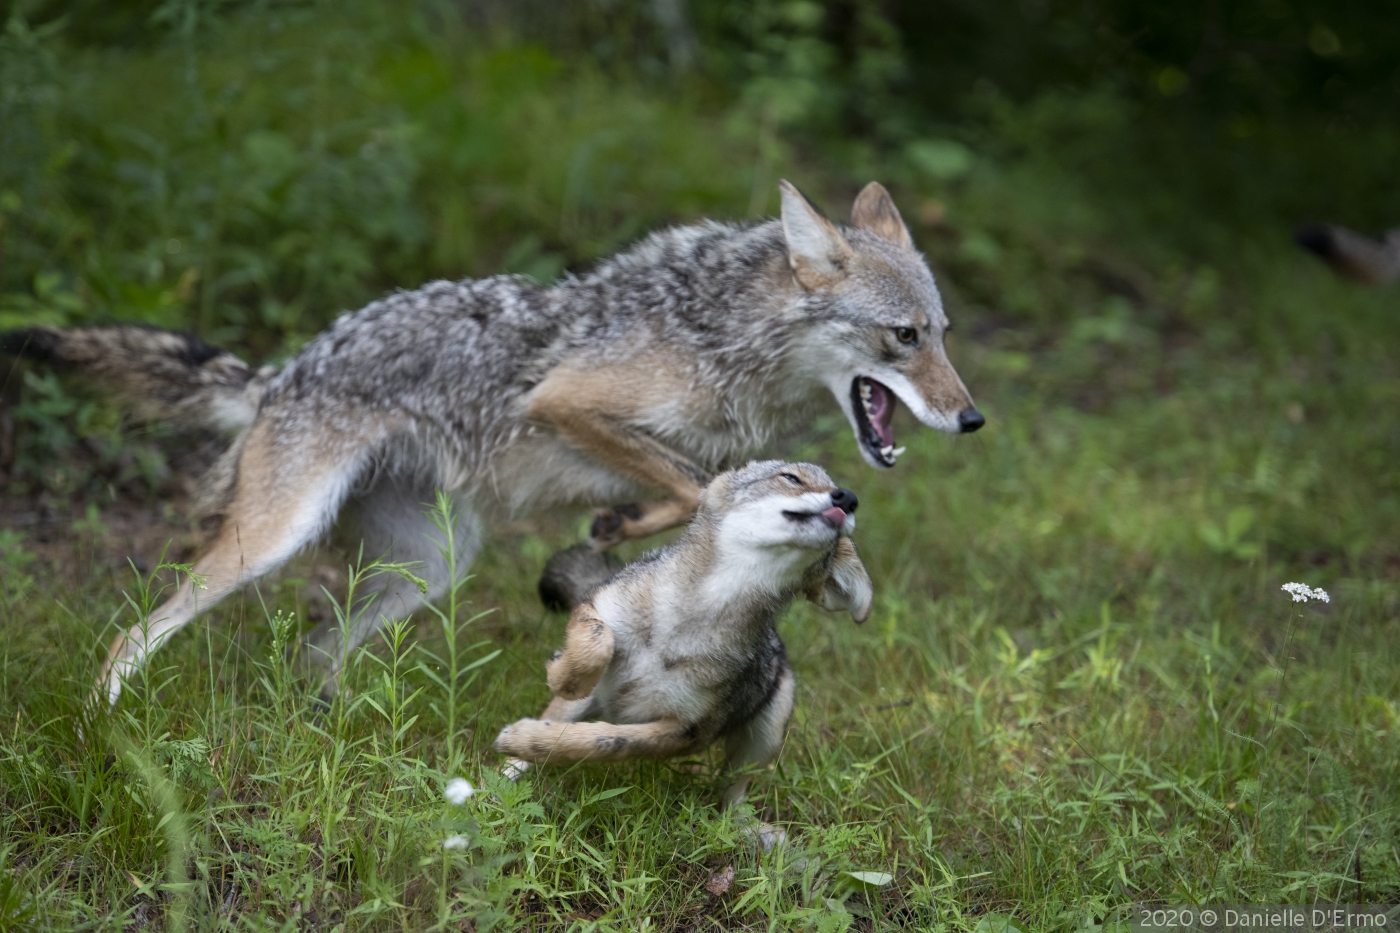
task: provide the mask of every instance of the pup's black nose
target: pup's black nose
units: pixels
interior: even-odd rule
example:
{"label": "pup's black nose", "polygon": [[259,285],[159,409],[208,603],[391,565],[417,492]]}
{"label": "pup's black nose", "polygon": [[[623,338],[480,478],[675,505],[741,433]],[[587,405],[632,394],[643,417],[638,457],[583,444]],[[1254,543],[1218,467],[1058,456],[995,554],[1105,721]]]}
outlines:
{"label": "pup's black nose", "polygon": [[970,407],[960,412],[958,419],[961,433],[971,433],[976,431],[982,427],[985,423],[985,418],[977,409]]}
{"label": "pup's black nose", "polygon": [[848,514],[856,511],[858,504],[858,499],[855,493],[849,490],[842,488],[838,488],[831,493],[832,506],[839,508]]}

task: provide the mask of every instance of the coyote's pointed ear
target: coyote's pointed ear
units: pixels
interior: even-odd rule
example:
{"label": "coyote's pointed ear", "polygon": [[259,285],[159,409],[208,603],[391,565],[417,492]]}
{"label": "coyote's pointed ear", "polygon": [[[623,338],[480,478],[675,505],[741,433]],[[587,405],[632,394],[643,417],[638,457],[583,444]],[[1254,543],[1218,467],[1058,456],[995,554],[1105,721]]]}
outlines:
{"label": "coyote's pointed ear", "polygon": [[813,600],[828,610],[848,610],[856,624],[863,623],[870,615],[873,599],[873,585],[850,539],[842,538],[838,543],[835,555],[827,576],[820,584],[820,590]]}
{"label": "coyote's pointed ear", "polygon": [[789,181],[781,180],[780,185],[782,204],[781,215],[791,266],[800,286],[809,291],[835,284],[845,277],[852,251],[845,239],[832,223],[818,212]]}
{"label": "coyote's pointed ear", "polygon": [[913,248],[913,243],[910,234],[888,192],[880,183],[872,181],[865,186],[855,200],[852,212],[852,224],[856,227],[875,234],[899,246]]}

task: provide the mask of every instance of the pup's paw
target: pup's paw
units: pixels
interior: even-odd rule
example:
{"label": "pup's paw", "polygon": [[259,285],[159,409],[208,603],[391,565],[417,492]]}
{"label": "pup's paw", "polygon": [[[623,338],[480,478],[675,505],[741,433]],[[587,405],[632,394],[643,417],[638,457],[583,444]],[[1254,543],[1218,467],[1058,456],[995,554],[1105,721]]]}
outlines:
{"label": "pup's paw", "polygon": [[519,757],[523,754],[525,734],[538,720],[526,718],[506,726],[500,731],[493,744],[495,749],[501,753]]}
{"label": "pup's paw", "polygon": [[510,758],[500,772],[506,779],[512,782],[518,781],[532,767],[531,763],[517,758]]}
{"label": "pup's paw", "polygon": [[557,657],[545,663],[547,684],[554,695],[566,700],[580,700],[589,696],[600,678],[600,672],[595,672],[591,677],[581,676],[574,665],[561,665]]}
{"label": "pup's paw", "polygon": [[786,833],[783,829],[764,822],[755,822],[743,828],[742,833],[752,843],[765,853],[770,852],[775,848],[786,843],[787,839]]}

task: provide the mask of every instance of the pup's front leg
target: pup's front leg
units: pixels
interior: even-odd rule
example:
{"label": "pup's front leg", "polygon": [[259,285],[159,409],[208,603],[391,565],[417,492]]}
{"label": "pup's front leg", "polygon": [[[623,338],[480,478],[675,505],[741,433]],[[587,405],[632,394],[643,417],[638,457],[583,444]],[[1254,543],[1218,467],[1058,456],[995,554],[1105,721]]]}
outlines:
{"label": "pup's front leg", "polygon": [[685,753],[695,745],[695,731],[674,719],[658,720],[650,723],[621,725],[603,722],[567,722],[548,720],[522,719],[503,729],[494,742],[496,750],[528,762],[546,762],[567,763],[585,761],[614,762],[640,758],[666,758]]}
{"label": "pup's front leg", "polygon": [[873,601],[873,585],[850,538],[840,538],[832,558],[813,578],[807,581],[806,595],[809,600],[829,610],[848,610],[856,624],[863,623],[869,616]]}
{"label": "pup's front leg", "polygon": [[547,683],[556,696],[568,700],[577,700],[588,696],[593,690],[613,657],[614,649],[614,637],[611,628],[600,618],[591,603],[583,602],[573,610],[566,631],[566,645],[562,652],[546,663]]}
{"label": "pup's front leg", "polygon": [[[593,701],[591,696],[576,700],[568,700],[555,696],[540,715],[540,720],[548,722],[578,722],[586,719],[593,713]],[[532,762],[519,757],[510,757],[501,771],[510,781],[516,781],[532,768]],[[497,748],[501,748],[502,738],[511,733],[520,722],[534,722],[538,720],[522,720],[517,723],[504,728],[497,740]]]}

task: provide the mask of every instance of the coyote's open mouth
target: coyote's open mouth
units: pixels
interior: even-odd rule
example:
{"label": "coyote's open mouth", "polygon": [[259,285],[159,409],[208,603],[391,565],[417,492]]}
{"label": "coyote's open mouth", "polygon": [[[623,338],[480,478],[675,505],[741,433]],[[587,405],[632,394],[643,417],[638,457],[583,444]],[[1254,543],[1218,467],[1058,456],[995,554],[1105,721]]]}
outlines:
{"label": "coyote's open mouth", "polygon": [[869,377],[859,376],[853,380],[851,389],[852,405],[858,427],[859,440],[876,461],[888,467],[895,465],[897,457],[905,450],[894,446],[895,436],[891,425],[896,405],[896,396],[888,387]]}

